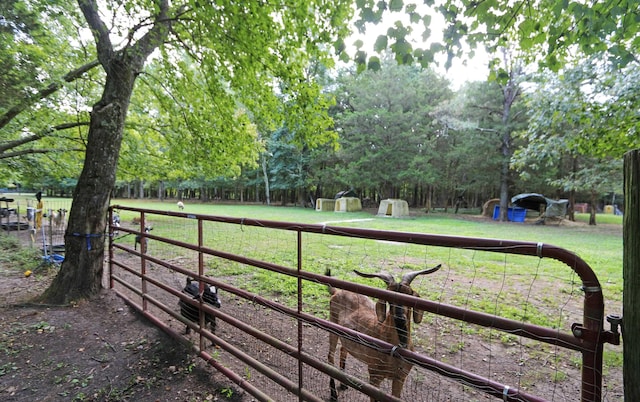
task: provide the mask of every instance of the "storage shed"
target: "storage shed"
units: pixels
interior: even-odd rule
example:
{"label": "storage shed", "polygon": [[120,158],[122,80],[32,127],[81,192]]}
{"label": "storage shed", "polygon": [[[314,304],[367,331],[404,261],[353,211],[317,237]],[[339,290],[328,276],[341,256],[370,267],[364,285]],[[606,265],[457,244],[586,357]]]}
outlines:
{"label": "storage shed", "polygon": [[381,201],[378,211],[378,216],[389,216],[398,218],[405,217],[409,217],[409,209],[408,204],[405,200],[399,199],[387,199]]}
{"label": "storage shed", "polygon": [[359,198],[353,197],[340,197],[335,202],[334,212],[353,212],[362,210],[361,202]]}

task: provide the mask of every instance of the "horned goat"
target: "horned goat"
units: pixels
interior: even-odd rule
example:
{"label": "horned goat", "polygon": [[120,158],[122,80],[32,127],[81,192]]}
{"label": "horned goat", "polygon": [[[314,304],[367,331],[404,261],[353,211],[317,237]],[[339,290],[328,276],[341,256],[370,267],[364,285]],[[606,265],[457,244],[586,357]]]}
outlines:
{"label": "horned goat", "polygon": [[[411,317],[416,324],[422,321],[423,311],[399,304],[390,303],[389,315],[387,312],[387,301],[381,300],[374,304],[367,296],[336,288],[330,286],[330,320],[342,326],[406,349],[413,350],[411,335]],[[330,364],[335,365],[334,358],[335,350],[340,339],[339,359],[340,369],[344,370],[347,356],[350,354],[368,366],[369,380],[371,385],[378,387],[385,378],[392,380],[392,396],[400,397],[405,380],[413,365],[404,360],[376,350],[355,341],[330,332],[328,360]],[[353,270],[360,276],[370,278],[379,278],[385,282],[388,290],[419,297],[418,293],[411,288],[410,284],[418,276],[435,272],[442,266],[439,265],[433,268],[405,273],[399,283],[391,275],[384,272],[376,274],[366,274]],[[337,392],[334,379],[330,378],[331,402],[337,401]],[[347,388],[342,383],[340,389]],[[330,276],[329,269],[326,274]]]}

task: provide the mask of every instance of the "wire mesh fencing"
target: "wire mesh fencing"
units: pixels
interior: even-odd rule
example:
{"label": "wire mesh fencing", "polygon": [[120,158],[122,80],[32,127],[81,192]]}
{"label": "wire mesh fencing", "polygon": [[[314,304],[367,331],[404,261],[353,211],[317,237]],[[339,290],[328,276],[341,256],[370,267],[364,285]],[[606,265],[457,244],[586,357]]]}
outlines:
{"label": "wire mesh fencing", "polygon": [[[329,380],[346,385],[346,389],[337,388],[337,400],[368,400],[372,394],[379,400],[466,401],[496,397],[506,400],[604,400],[618,391],[602,371],[603,343],[616,343],[616,333],[604,329],[604,303],[597,279],[586,264],[570,252],[546,244],[369,230],[346,226],[313,225],[113,207],[111,217],[109,259],[111,287],[165,331],[191,343],[198,354],[244,389],[253,399],[284,401],[333,399]],[[421,319],[408,315],[410,347],[399,347],[366,334],[376,325],[357,317],[346,327],[329,317],[330,286],[388,302],[387,312],[400,305],[404,311],[418,311]],[[365,345],[367,358],[356,359],[353,353],[346,357],[344,371],[327,363],[330,334],[338,334],[344,342]],[[422,270],[441,265],[439,272],[415,278],[410,286],[416,294],[396,294],[377,278],[363,278],[352,271],[370,274],[386,273],[398,281],[405,273]],[[217,289],[222,304],[219,309],[181,292],[189,278]],[[372,366],[389,371],[392,378],[403,362],[410,363],[399,397],[387,378],[377,388],[369,385]],[[196,323],[180,314],[180,301],[193,304],[201,312]],[[205,324],[207,314],[216,318],[215,330]],[[383,330],[397,332],[398,322]],[[377,316],[372,301],[369,316]],[[354,308],[345,302],[340,311]],[[374,357],[392,355],[392,360]]]}

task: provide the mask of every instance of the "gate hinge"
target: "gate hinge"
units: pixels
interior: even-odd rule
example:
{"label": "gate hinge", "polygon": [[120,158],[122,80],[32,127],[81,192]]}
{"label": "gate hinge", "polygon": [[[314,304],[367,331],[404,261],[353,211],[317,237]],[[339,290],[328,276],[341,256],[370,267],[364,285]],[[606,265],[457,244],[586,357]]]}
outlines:
{"label": "gate hinge", "polygon": [[615,345],[620,345],[620,335],[619,328],[622,323],[622,317],[617,315],[610,314],[606,318],[611,326],[611,330],[606,330],[596,331],[586,328],[582,324],[576,323],[572,324],[571,329],[573,335],[577,338],[588,342],[599,343],[609,343]]}

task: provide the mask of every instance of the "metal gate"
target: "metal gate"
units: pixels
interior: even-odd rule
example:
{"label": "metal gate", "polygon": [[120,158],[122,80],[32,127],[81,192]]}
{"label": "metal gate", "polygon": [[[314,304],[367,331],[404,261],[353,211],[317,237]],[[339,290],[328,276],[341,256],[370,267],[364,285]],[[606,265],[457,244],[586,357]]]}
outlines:
{"label": "metal gate", "polygon": [[[582,401],[601,401],[603,343],[620,344],[615,316],[610,330],[604,330],[604,303],[600,283],[590,267],[576,254],[556,246],[539,243],[376,230],[324,224],[307,224],[192,214],[115,206],[110,209],[109,266],[110,287],[147,318],[176,339],[189,341],[198,355],[258,400],[327,400],[329,377],[351,386],[349,401],[360,394],[382,400],[396,400],[388,390],[369,386],[363,366],[342,371],[326,363],[325,345],[329,330],[413,363],[414,370],[402,397],[411,400],[472,400],[489,394],[507,401],[535,401],[553,399],[559,394],[537,395],[535,383],[520,379],[530,374],[521,361],[511,382],[499,380],[509,376],[497,373],[503,355],[520,349],[520,361],[540,350],[548,350],[558,362],[564,350],[579,354],[579,393]],[[408,305],[433,315],[420,334],[422,350],[410,351],[360,334],[329,321],[326,313],[327,285]],[[428,292],[421,298],[400,294],[322,274],[327,266],[354,266],[375,269],[402,269],[434,263],[446,263],[451,281],[472,283],[460,293],[448,282],[418,284]],[[482,312],[483,282],[503,274],[499,296],[489,300],[497,305],[510,282],[526,296],[517,318],[499,316],[498,309]],[[544,302],[545,295],[536,295],[530,290],[539,283],[560,289],[567,283],[567,302],[552,328],[530,322],[527,312],[546,309],[534,305],[538,299]],[[199,281],[201,293],[205,285],[215,286],[222,295],[223,305],[218,309],[181,291],[187,277]],[[531,258],[531,273],[510,273],[508,258]],[[567,375],[564,369],[546,367],[559,391],[569,393],[572,385],[561,384]],[[179,313],[178,300],[196,307],[200,313],[198,322],[191,322]],[[468,263],[475,268],[496,265],[478,279],[455,269]],[[489,367],[489,373],[475,373],[468,370],[475,356]],[[581,290],[581,314],[567,307],[578,297],[572,289],[574,280]],[[218,328],[215,332],[206,326],[205,316],[217,318]],[[525,285],[515,282],[519,275],[526,275]],[[224,299],[232,300],[233,309],[226,307]],[[184,335],[184,328],[192,329],[195,335]],[[267,283],[269,291],[254,291]],[[489,349],[488,357],[480,358],[483,349]],[[262,318],[278,318],[267,325]],[[443,346],[452,337],[454,343]]]}

